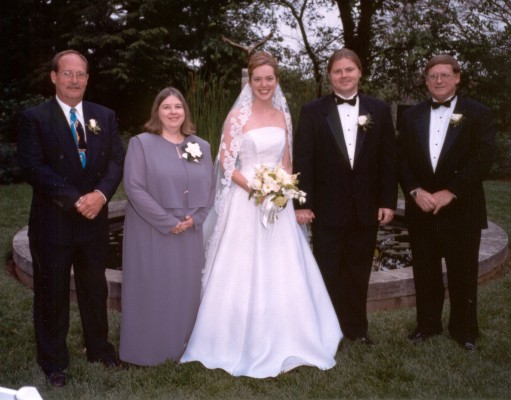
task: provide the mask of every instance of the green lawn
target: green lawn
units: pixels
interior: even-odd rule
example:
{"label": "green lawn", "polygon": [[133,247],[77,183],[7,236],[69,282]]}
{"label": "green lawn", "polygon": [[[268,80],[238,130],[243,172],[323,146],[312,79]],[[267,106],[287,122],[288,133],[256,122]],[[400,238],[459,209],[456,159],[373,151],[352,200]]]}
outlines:
{"label": "green lawn", "polygon": [[[35,349],[31,317],[32,292],[13,279],[4,268],[0,273],[0,386],[18,388],[24,385],[32,385],[38,388],[44,399],[163,399],[244,398],[294,399],[356,398],[387,399],[405,398],[422,399],[506,399],[511,397],[511,273],[480,286],[479,307],[481,334],[476,353],[467,353],[452,342],[446,333],[423,344],[410,345],[404,337],[415,325],[415,309],[370,313],[370,332],[377,345],[371,348],[347,342],[343,343],[337,355],[337,367],[327,371],[302,367],[272,379],[235,378],[219,370],[208,370],[196,363],[181,365],[170,362],[151,368],[134,367],[127,370],[107,371],[100,365],[88,364],[82,351],[81,329],[76,305],[72,305],[71,322],[68,343],[71,355],[68,385],[61,389],[52,389],[46,385],[43,375],[35,361]],[[13,233],[26,224],[30,199],[30,187],[23,185],[0,186],[0,250],[5,259],[9,257]],[[486,184],[490,219],[502,226],[511,235],[511,182],[493,181]],[[119,313],[113,311],[109,313],[111,326],[111,339],[117,346],[119,333]],[[511,271],[511,263],[508,258],[504,271]],[[443,319],[447,321],[448,306]]]}

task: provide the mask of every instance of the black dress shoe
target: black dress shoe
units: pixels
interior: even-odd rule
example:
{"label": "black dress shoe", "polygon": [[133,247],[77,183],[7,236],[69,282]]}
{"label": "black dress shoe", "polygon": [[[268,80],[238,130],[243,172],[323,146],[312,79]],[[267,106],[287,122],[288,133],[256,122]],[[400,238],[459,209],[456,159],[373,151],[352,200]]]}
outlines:
{"label": "black dress shoe", "polygon": [[354,342],[358,342],[364,345],[371,346],[375,345],[374,344],[374,342],[367,336],[354,337],[350,336],[345,336],[345,338],[349,340]]}
{"label": "black dress shoe", "polygon": [[103,359],[100,361],[103,365],[105,368],[114,369],[119,368],[121,365],[120,361],[115,357],[108,357],[110,358]]}
{"label": "black dress shoe", "polygon": [[476,350],[476,342],[474,338],[473,337],[469,337],[467,338],[455,338],[455,341],[465,350],[471,352]]}
{"label": "black dress shoe", "polygon": [[46,377],[46,381],[52,386],[56,388],[62,387],[66,385],[66,377],[65,373],[61,370],[56,370],[58,371],[48,372],[50,373],[45,373]]}
{"label": "black dress shoe", "polygon": [[475,351],[476,349],[476,347],[475,340],[468,340],[464,342],[462,346],[466,351]]}
{"label": "black dress shoe", "polygon": [[368,336],[364,336],[357,339],[362,344],[368,346],[373,346],[375,344]]}
{"label": "black dress shoe", "polygon": [[101,363],[105,368],[109,368],[114,369],[118,368],[122,365],[121,364],[118,358],[114,355],[110,356],[108,356],[103,358],[95,359],[89,359],[88,361],[92,363]]}
{"label": "black dress shoe", "polygon": [[422,342],[434,336],[440,334],[438,333],[427,333],[419,330],[415,330],[412,334],[408,335],[407,339],[411,342],[413,343],[417,343]]}

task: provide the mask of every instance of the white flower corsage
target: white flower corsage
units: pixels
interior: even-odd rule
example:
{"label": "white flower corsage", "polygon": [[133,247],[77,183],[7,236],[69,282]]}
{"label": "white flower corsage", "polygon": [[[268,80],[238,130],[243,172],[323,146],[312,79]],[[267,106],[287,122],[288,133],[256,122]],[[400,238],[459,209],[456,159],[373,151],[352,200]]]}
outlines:
{"label": "white flower corsage", "polygon": [[365,133],[367,130],[372,124],[373,123],[372,118],[370,114],[366,114],[368,115],[360,115],[357,122],[358,126],[364,130]]}
{"label": "white flower corsage", "polygon": [[463,114],[452,114],[450,120],[450,125],[453,127],[460,125],[464,118]]}
{"label": "white flower corsage", "polygon": [[188,143],[182,146],[181,148],[183,151],[182,157],[186,159],[186,160],[190,162],[194,162],[198,163],[199,161],[202,157],[202,152],[198,143],[194,142],[188,142]]}
{"label": "white flower corsage", "polygon": [[98,123],[95,119],[90,119],[86,125],[87,129],[92,132],[92,133],[97,134],[101,131],[101,129]]}

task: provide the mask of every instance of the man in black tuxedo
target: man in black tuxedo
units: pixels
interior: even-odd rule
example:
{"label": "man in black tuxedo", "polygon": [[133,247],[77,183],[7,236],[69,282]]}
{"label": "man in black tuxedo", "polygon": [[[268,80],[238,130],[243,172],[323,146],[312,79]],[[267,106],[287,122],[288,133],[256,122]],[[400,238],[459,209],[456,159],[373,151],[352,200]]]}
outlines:
{"label": "man in black tuxedo", "polygon": [[313,250],[338,317],[344,337],[370,345],[366,307],[368,287],[375,247],[378,224],[384,225],[392,221],[397,200],[397,183],[395,133],[389,105],[378,99],[358,93],[358,86],[362,71],[360,58],[350,49],[340,49],[332,55],[328,64],[328,73],[334,92],[303,106],[299,119],[294,146],[294,171],[299,172],[300,187],[308,194],[305,205],[297,205],[297,219],[300,224],[312,222],[312,236]]}
{"label": "man in black tuxedo", "polygon": [[82,54],[72,50],[57,53],[52,61],[50,77],[56,88],[56,97],[42,104],[25,110],[20,117],[18,152],[20,166],[26,179],[33,189],[33,195],[29,221],[29,241],[33,264],[34,304],[34,321],[37,349],[37,360],[51,385],[58,387],[66,384],[65,370],[70,363],[66,341],[69,324],[69,299],[71,266],[73,266],[78,302],[88,361],[100,362],[109,367],[117,366],[118,362],[114,348],[108,341],[107,300],[108,290],[105,275],[108,246],[108,215],[107,202],[115,192],[122,177],[123,152],[115,112],[102,106],[82,100],[88,81],[88,62]]}
{"label": "man in black tuxedo", "polygon": [[433,57],[426,65],[424,75],[427,87],[432,98],[406,110],[403,116],[398,139],[398,162],[399,178],[406,200],[406,218],[410,234],[413,262],[414,281],[416,290],[417,328],[408,338],[413,342],[419,342],[442,332],[441,317],[445,294],[442,272],[442,257],[446,265],[451,308],[448,328],[452,338],[467,350],[474,350],[478,333],[477,302],[478,254],[482,227],[487,228],[485,201],[482,182],[491,165],[495,136],[495,122],[491,112],[486,106],[456,94],[456,88],[460,80],[460,67],[457,61],[449,55],[444,54]]}

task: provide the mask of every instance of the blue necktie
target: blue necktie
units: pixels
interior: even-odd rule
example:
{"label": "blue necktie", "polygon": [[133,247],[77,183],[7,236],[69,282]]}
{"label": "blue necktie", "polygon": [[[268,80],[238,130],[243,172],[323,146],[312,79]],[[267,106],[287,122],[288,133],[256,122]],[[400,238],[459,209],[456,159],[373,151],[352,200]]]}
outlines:
{"label": "blue necktie", "polygon": [[83,128],[77,118],[76,113],[77,110],[74,108],[70,108],[70,118],[71,126],[70,126],[73,137],[77,146],[78,152],[83,169],[86,165],[86,145],[85,141]]}

